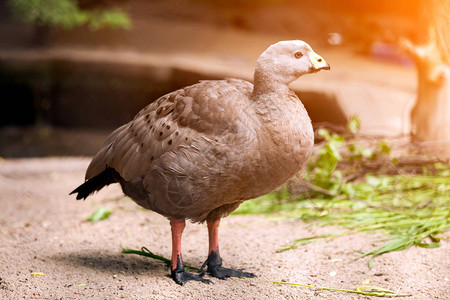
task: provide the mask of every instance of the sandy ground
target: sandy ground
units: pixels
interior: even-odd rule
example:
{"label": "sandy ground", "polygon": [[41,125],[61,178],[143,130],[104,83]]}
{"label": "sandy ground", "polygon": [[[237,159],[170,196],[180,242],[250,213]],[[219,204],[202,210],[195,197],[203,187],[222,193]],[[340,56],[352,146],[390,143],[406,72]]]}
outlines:
{"label": "sandy ground", "polygon": [[[357,254],[379,244],[381,235],[357,234],[314,243],[281,253],[276,252],[280,245],[298,238],[326,232],[337,232],[338,228],[321,228],[293,220],[281,220],[260,216],[231,216],[223,220],[220,234],[222,255],[225,266],[244,269],[257,274],[258,278],[246,279],[233,278],[224,281],[212,278],[212,285],[189,281],[184,287],[176,285],[168,276],[170,270],[161,262],[139,256],[121,254],[122,248],[136,249],[145,246],[155,253],[166,257],[170,256],[170,228],[167,220],[155,213],[141,209],[123,195],[117,186],[111,186],[85,201],[77,201],[67,194],[81,182],[89,159],[85,158],[54,158],[40,159],[4,159],[0,163],[0,299],[207,299],[360,299],[364,296],[269,283],[264,281],[283,281],[339,288],[353,289],[367,279],[374,285],[413,295],[407,299],[447,299],[450,277],[449,244],[446,240],[439,249],[411,248],[405,251],[384,255],[375,260],[374,269],[367,268],[367,259],[353,260]],[[184,263],[199,267],[207,256],[207,234],[205,225],[188,224],[183,241]],[[109,207],[114,211],[108,219],[97,222],[85,222],[86,218],[99,207]],[[32,275],[33,272],[41,272],[46,275]]]}

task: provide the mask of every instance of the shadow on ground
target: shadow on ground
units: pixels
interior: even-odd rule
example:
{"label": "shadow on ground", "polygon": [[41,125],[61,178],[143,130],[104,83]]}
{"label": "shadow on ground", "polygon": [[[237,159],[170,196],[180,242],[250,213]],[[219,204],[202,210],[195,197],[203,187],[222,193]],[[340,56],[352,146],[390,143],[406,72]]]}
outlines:
{"label": "shadow on ground", "polygon": [[79,267],[90,269],[107,273],[120,273],[126,275],[137,275],[150,274],[160,272],[167,272],[168,268],[161,262],[154,260],[142,258],[135,255],[120,255],[112,253],[106,253],[99,251],[87,251],[83,253],[77,252],[54,255],[48,258],[66,265],[71,265],[78,268]]}

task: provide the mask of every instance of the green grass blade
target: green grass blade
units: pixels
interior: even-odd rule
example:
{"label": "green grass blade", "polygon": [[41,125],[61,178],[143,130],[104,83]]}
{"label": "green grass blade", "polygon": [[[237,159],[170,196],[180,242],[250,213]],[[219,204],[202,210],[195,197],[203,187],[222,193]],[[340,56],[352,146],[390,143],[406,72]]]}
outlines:
{"label": "green grass blade", "polygon": [[98,208],[87,220],[88,221],[98,221],[103,220],[109,217],[111,213],[111,210],[106,208],[100,207],[102,208]]}
{"label": "green grass blade", "polygon": [[374,286],[362,286],[358,287],[354,290],[343,289],[318,286],[296,283],[285,282],[271,281],[264,281],[270,283],[279,284],[299,286],[335,292],[340,292],[349,293],[360,294],[368,296],[387,297],[407,297],[412,296],[409,294],[399,294],[393,291],[386,289]]}
{"label": "green grass blade", "polygon": [[[127,254],[134,254],[149,257],[164,262],[169,268],[171,265],[171,260],[161,256],[155,254],[149,250],[145,247],[142,247],[141,250],[135,250],[123,248],[122,253]],[[202,270],[198,268],[187,265],[184,266],[185,270],[195,270],[201,272]]]}

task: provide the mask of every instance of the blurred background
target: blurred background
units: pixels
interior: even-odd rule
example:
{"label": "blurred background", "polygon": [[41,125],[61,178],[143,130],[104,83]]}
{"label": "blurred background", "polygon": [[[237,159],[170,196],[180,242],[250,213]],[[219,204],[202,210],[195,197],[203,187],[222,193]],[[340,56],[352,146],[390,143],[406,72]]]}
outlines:
{"label": "blurred background", "polygon": [[254,64],[259,54],[278,40],[303,39],[330,63],[331,71],[303,77],[291,86],[304,103],[316,127],[341,128],[353,116],[358,116],[361,123],[360,134],[397,138],[409,138],[414,126],[411,113],[416,102],[418,83],[413,55],[402,47],[401,41],[408,41],[407,45],[423,44],[430,40],[430,26],[433,27],[431,2],[422,0],[373,1],[341,0],[257,0],[210,1],[206,0],[54,0],[44,1],[9,0],[0,2],[0,87],[2,102],[0,113],[0,157],[13,157],[61,155],[93,155],[102,144],[107,134],[120,125],[130,121],[140,109],[164,94],[203,79],[220,79],[228,76],[252,80]]}

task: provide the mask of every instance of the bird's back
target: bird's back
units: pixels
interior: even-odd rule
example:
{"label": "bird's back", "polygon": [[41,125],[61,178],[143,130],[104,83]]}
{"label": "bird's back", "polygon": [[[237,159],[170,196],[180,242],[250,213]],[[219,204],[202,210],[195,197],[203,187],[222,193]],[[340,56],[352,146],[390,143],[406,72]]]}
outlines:
{"label": "bird's back", "polygon": [[108,166],[113,168],[126,180],[130,180],[136,177],[144,175],[152,164],[163,155],[181,147],[189,147],[193,140],[201,138],[216,138],[222,136],[235,129],[236,122],[239,118],[238,114],[247,101],[253,86],[248,82],[241,80],[230,79],[217,81],[202,81],[194,85],[177,90],[161,97],[140,111],[133,120],[115,130],[107,139],[102,148],[94,157],[86,173],[87,180],[101,173]]}

